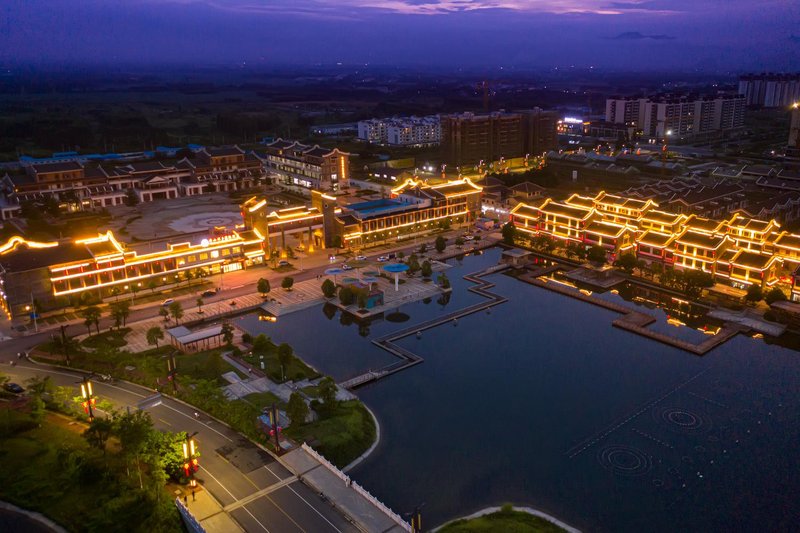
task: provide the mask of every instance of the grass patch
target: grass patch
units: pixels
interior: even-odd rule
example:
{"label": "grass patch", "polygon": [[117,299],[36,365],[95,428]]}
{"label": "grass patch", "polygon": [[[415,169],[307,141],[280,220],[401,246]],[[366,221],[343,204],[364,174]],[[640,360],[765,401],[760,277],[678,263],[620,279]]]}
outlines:
{"label": "grass patch", "polygon": [[124,337],[131,332],[131,328],[124,327],[126,328],[117,329],[109,331],[105,331],[88,337],[81,341],[81,344],[89,348],[96,349],[106,346],[111,346],[116,348],[120,348],[128,344]]}
{"label": "grass patch", "polygon": [[284,372],[286,380],[299,381],[305,379],[315,379],[321,375],[295,355],[293,354],[287,368],[282,370],[278,356],[278,349],[275,344],[268,340],[266,342],[255,342],[252,352],[244,353],[241,358],[245,361],[253,368],[261,368],[261,356],[263,355],[264,367],[264,371],[271,380],[278,383],[283,382]]}
{"label": "grass patch", "polygon": [[376,429],[373,418],[362,403],[357,400],[350,400],[338,403],[332,413],[313,422],[297,426],[292,425],[285,431],[286,435],[298,442],[307,442],[334,464],[340,467],[344,467],[366,451],[376,439]]}
{"label": "grass patch", "polygon": [[438,530],[442,533],[488,533],[500,531],[508,533],[563,533],[563,529],[542,518],[520,511],[515,511],[508,506],[504,506],[502,510],[480,517],[455,521]]}
{"label": "grass patch", "polygon": [[[124,524],[134,526],[130,531],[153,531],[182,532],[181,520],[168,494],[160,488],[154,488],[155,494],[139,490],[138,480],[126,476],[125,460],[116,453],[109,452],[104,455],[98,450],[90,448],[81,435],[84,426],[75,424],[70,426],[68,420],[49,414],[41,425],[26,426],[18,423],[16,432],[0,437],[0,477],[4,480],[0,487],[0,499],[11,502],[21,507],[41,512],[71,531],[116,531]],[[6,421],[24,422],[28,416],[5,409],[0,412],[0,418]]]}
{"label": "grass patch", "polygon": [[283,402],[277,396],[270,392],[263,392],[253,393],[244,397],[245,400],[253,404],[260,409],[271,406],[273,403],[283,408]]}

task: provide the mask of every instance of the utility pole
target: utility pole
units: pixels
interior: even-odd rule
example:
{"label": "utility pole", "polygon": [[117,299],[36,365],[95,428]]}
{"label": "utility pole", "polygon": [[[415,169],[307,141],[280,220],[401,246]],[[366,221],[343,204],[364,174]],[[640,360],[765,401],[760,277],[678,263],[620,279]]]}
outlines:
{"label": "utility pole", "polygon": [[282,450],[280,444],[280,433],[282,429],[279,425],[278,413],[277,408],[275,403],[273,403],[270,408],[269,412],[270,422],[271,423],[270,436],[275,438],[275,443],[276,453],[281,456]]}

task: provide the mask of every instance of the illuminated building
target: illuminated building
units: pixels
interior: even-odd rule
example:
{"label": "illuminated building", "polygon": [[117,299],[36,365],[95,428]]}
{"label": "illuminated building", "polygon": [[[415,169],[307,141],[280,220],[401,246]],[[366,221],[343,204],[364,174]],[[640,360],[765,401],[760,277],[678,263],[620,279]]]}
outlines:
{"label": "illuminated building", "polygon": [[446,224],[468,223],[477,219],[481,212],[481,188],[467,179],[452,181],[437,185],[431,185],[418,180],[410,179],[392,190],[392,198],[361,202],[343,206],[340,213],[335,214],[337,226],[334,231],[341,236],[344,244],[350,246],[362,246],[388,240],[397,240],[417,234],[425,233]]}
{"label": "illuminated building", "polygon": [[790,129],[788,143],[788,147],[792,150],[800,151],[800,103],[796,102],[792,104],[791,112]]}
{"label": "illuminated building", "polygon": [[307,250],[326,247],[322,231],[323,221],[323,212],[315,206],[310,207],[303,205],[274,210],[267,207],[267,200],[254,197],[242,204],[242,215],[246,227],[253,228],[264,239],[267,252],[302,246]]}
{"label": "illuminated building", "polygon": [[429,146],[438,145],[441,139],[441,123],[438,115],[421,117],[397,117],[382,119],[371,119],[358,122],[358,138],[372,144],[411,146]]}
{"label": "illuminated building", "polygon": [[738,93],[745,97],[747,106],[770,107],[787,107],[800,100],[800,74],[761,73],[763,74],[747,74],[740,76]]}
{"label": "illuminated building", "polygon": [[90,238],[50,243],[32,243],[15,236],[0,249],[0,260],[4,303],[13,315],[23,314],[34,299],[43,309],[62,307],[72,301],[80,301],[82,294],[91,294],[102,298],[110,295],[110,291],[115,288],[120,292],[130,292],[135,283],[136,290],[147,288],[153,279],[159,284],[173,283],[186,277],[185,272],[212,274],[237,270],[263,262],[262,238],[253,229],[244,231],[216,232],[196,242],[179,242],[167,244],[165,250],[140,252],[118,241],[110,231]]}
{"label": "illuminated building", "polygon": [[306,190],[310,189],[328,191],[338,191],[349,187],[350,171],[349,154],[336,149],[323,148],[317,145],[310,146],[287,140],[278,139],[266,146],[266,152],[262,157],[269,171],[278,178],[279,184],[292,189]]}
{"label": "illuminated building", "polygon": [[718,220],[660,210],[655,203],[602,192],[592,197],[573,194],[562,203],[547,198],[538,205],[521,203],[511,211],[511,221],[521,234],[529,238],[544,236],[567,242],[579,243],[586,247],[601,246],[608,251],[610,261],[627,251],[635,253],[637,258],[648,264],[658,263],[681,270],[700,270],[713,274],[720,280],[742,289],[754,283],[766,287],[778,282],[789,282],[788,272],[800,271],[800,236],[783,231],[775,220],[759,220],[737,213],[726,219]]}

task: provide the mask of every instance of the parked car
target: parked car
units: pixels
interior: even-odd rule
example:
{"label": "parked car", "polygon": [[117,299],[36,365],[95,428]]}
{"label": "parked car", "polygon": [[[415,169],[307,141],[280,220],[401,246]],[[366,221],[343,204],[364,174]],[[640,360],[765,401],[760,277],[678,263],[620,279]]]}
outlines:
{"label": "parked car", "polygon": [[207,298],[215,296],[218,293],[214,290],[205,290],[201,295],[202,297]]}
{"label": "parked car", "polygon": [[167,299],[166,299],[160,304],[163,306],[168,306],[172,304],[175,300],[171,298]]}
{"label": "parked car", "polygon": [[466,241],[470,241],[474,239],[474,236],[472,235],[464,235],[463,238]]}
{"label": "parked car", "polygon": [[367,260],[367,257],[363,255],[359,255],[354,258],[359,261],[363,261]]}
{"label": "parked car", "polygon": [[286,260],[282,260],[278,262],[278,266],[280,267],[285,266],[289,266],[290,263]]}
{"label": "parked car", "polygon": [[377,259],[378,262],[387,262],[389,259],[389,257],[385,256],[379,256]]}
{"label": "parked car", "polygon": [[18,384],[16,383],[11,382],[3,384],[3,387],[6,391],[11,392],[16,394],[20,394],[24,392],[25,389]]}
{"label": "parked car", "polygon": [[341,266],[342,270],[348,271],[353,269],[354,268],[345,263],[344,262]]}

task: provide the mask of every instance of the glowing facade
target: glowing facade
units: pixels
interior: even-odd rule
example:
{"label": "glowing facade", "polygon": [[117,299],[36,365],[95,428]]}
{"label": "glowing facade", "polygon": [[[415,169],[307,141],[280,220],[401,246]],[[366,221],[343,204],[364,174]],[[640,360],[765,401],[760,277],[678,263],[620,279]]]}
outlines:
{"label": "glowing facade", "polygon": [[[518,204],[511,212],[511,221],[521,233],[528,236],[546,236],[565,243],[579,243],[585,247],[600,246],[606,249],[609,260],[613,261],[622,253],[631,252],[647,264],[658,263],[681,270],[701,270],[712,274],[719,280],[741,288],[754,284],[766,287],[781,281],[789,283],[789,274],[800,268],[800,236],[783,231],[775,220],[758,220],[736,213],[728,219],[718,220],[660,210],[653,200],[632,199],[602,192],[593,197],[574,194],[561,203],[547,198],[538,205]],[[800,300],[799,288],[795,298]]]}

